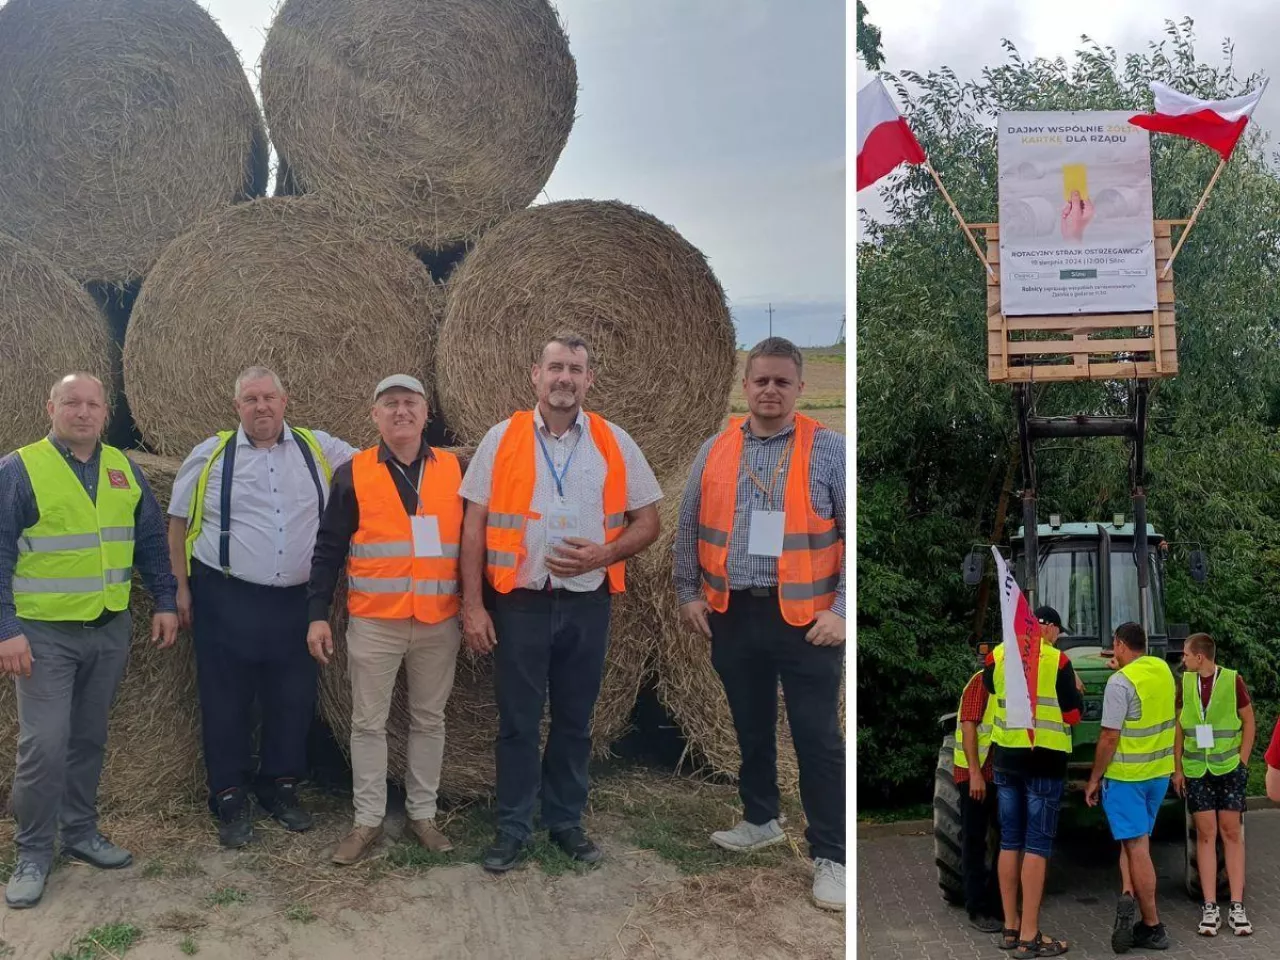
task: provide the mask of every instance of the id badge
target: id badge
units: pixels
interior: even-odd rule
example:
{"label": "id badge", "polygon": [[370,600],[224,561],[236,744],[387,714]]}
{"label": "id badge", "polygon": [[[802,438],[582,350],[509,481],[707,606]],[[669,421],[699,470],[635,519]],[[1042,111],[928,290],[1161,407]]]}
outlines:
{"label": "id badge", "polygon": [[440,537],[438,517],[434,515],[416,515],[411,517],[414,556],[420,558],[437,558],[443,556],[442,546]]}
{"label": "id badge", "polygon": [[1197,748],[1206,749],[1212,748],[1214,744],[1213,728],[1211,724],[1198,724],[1195,728],[1196,743]]}
{"label": "id badge", "polygon": [[752,510],[750,518],[748,542],[748,555],[776,558],[782,556],[785,525],[785,513],[781,511]]}
{"label": "id badge", "polygon": [[556,498],[545,517],[547,536],[546,543],[549,548],[559,545],[564,539],[579,537],[579,510],[577,506]]}

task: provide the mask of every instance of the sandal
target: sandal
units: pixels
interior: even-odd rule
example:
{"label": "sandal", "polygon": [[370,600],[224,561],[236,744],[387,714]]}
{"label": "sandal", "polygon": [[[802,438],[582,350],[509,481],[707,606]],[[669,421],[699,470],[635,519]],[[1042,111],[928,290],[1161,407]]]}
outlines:
{"label": "sandal", "polygon": [[1034,941],[1018,941],[1016,949],[1012,955],[1015,960],[1034,960],[1034,958],[1060,956],[1068,952],[1069,946],[1066,941],[1052,939],[1046,936],[1042,932],[1038,932]]}
{"label": "sandal", "polygon": [[1003,928],[1001,932],[1000,950],[1011,951],[1017,948],[1019,941],[1019,931],[1016,929]]}

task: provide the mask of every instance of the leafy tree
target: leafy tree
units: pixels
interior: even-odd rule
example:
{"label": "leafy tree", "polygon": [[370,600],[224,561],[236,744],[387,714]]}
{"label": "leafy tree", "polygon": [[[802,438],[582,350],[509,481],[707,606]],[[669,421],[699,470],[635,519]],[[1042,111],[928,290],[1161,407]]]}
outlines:
{"label": "leafy tree", "polygon": [[[976,593],[962,584],[959,561],[975,541],[1006,542],[1021,521],[1015,497],[1001,529],[993,529],[1001,490],[1020,487],[1011,389],[986,380],[985,287],[981,267],[926,171],[909,166],[882,189],[889,218],[865,224],[858,250],[858,768],[860,800],[872,804],[927,791],[941,735],[934,718],[955,708],[961,685],[971,670]],[[1205,586],[1191,583],[1181,563],[1168,569],[1168,618],[1211,632],[1260,697],[1280,697],[1280,656],[1272,637],[1280,615],[1280,384],[1280,184],[1267,162],[1263,136],[1253,132],[1237,149],[1175,264],[1180,374],[1155,385],[1148,410],[1148,519],[1171,541],[1199,540],[1211,554],[1211,580]],[[1072,60],[1024,59],[1007,40],[1005,61],[966,81],[948,67],[892,78],[912,127],[963,213],[973,222],[997,220],[996,120],[1001,110],[1151,109],[1151,79],[1206,98],[1235,97],[1260,81],[1236,76],[1228,42],[1216,67],[1196,59],[1191,20],[1183,20],[1144,53],[1121,55],[1086,38]],[[1118,441],[1063,441],[1036,452],[1041,508],[1076,520],[1102,519],[1130,508],[1126,447]],[[1156,217],[1188,217],[1218,160],[1208,149],[1180,137],[1152,135]],[[1037,411],[1044,414],[1128,412],[1129,397],[1123,383],[1070,383],[1036,388]],[[998,604],[991,603],[977,632],[999,636]]]}
{"label": "leafy tree", "polygon": [[858,0],[856,8],[856,34],[855,41],[857,54],[861,57],[869,70],[879,70],[883,63],[883,56],[881,48],[881,30],[866,20],[867,10],[862,0]]}

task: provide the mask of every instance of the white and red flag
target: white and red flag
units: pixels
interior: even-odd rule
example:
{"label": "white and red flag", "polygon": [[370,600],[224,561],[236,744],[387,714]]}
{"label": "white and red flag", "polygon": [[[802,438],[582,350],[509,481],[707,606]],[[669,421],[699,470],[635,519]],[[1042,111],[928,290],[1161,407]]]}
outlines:
{"label": "white and red flag", "polygon": [[1205,100],[1181,93],[1160,82],[1152,82],[1150,86],[1155,97],[1154,114],[1137,114],[1129,119],[1131,124],[1154,132],[1169,133],[1193,139],[1215,150],[1225,161],[1230,157],[1267,85],[1266,80],[1258,89],[1238,97],[1217,101]]}
{"label": "white and red flag", "polygon": [[1007,565],[994,545],[992,551],[996,559],[997,577],[1000,589],[1003,635],[1005,651],[1003,664],[1006,707],[1006,727],[1013,729],[1027,729],[1034,744],[1034,719],[1037,702],[1037,683],[1041,644],[1041,632],[1040,625]]}
{"label": "white and red flag", "polygon": [[857,93],[857,138],[856,189],[860,191],[887,175],[902,163],[921,164],[926,163],[926,155],[879,78],[875,78]]}

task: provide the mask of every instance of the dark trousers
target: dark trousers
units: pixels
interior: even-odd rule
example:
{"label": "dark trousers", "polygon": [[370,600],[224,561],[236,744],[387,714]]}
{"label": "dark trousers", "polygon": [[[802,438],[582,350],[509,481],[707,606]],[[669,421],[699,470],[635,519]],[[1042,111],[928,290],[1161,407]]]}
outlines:
{"label": "dark trousers", "polygon": [[799,765],[801,799],[808,822],[806,836],[812,857],[845,863],[845,745],[839,719],[839,699],[844,653],[844,646],[820,647],[806,642],[807,627],[793,627],[782,618],[777,595],[753,596],[749,591],[733,591],[725,614],[711,613],[712,662],[724,685],[741,752],[740,791],[746,821],[759,826],[780,815],[780,797],[777,781],[776,723],[779,679],[786,699],[787,714]]}
{"label": "dark trousers", "polygon": [[[253,584],[230,577],[193,561],[191,581],[198,686],[202,718],[202,733],[211,807],[217,794],[234,787],[255,788],[261,801],[270,807],[274,782],[281,778],[301,779],[306,776],[308,736],[316,706],[316,664],[307,651],[308,614],[305,585],[277,588]],[[260,762],[256,772],[253,768],[253,708],[256,700],[261,716]]]}
{"label": "dark trousers", "polygon": [[[579,826],[589,791],[588,768],[591,751],[590,724],[602,681],[609,636],[611,601],[606,587],[589,593],[519,590],[493,598],[493,616],[498,643],[495,652],[495,688],[499,717],[496,759],[497,830],[523,841],[532,835],[534,810],[541,790],[541,822],[550,832]],[[539,759],[541,719],[549,698],[551,723],[545,750]]]}
{"label": "dark trousers", "polygon": [[966,909],[971,916],[983,914],[999,918],[1003,912],[1000,896],[997,869],[1000,845],[994,842],[988,858],[988,840],[991,829],[998,826],[998,793],[994,783],[988,779],[985,797],[982,802],[976,802],[970,798],[968,781],[959,785],[959,790],[962,836],[962,866]]}

